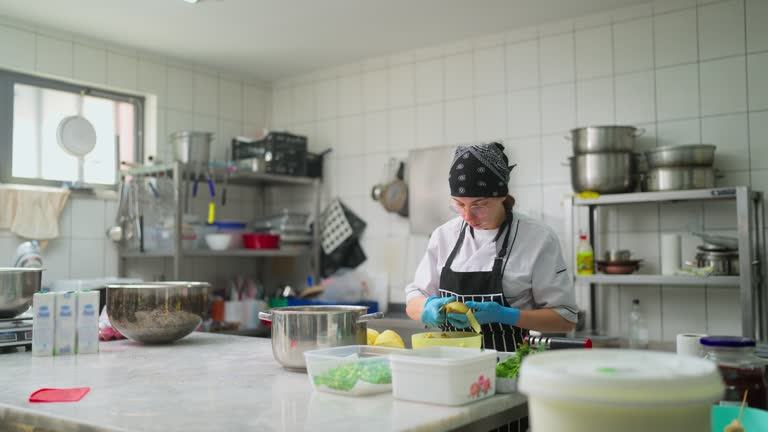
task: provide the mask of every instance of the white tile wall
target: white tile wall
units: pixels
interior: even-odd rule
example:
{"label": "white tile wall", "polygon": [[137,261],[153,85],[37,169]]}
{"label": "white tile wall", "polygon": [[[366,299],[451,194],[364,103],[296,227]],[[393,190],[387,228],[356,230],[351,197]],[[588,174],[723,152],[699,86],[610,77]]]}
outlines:
{"label": "white tile wall", "polygon": [[[497,35],[392,56],[397,64],[379,59],[361,62],[357,71],[339,78],[348,85],[349,105],[365,107],[363,173],[357,173],[344,153],[343,139],[329,164],[343,171],[334,180],[340,185],[364,176],[366,187],[339,186],[338,194],[346,201],[362,204],[369,225],[363,243],[370,258],[367,268],[399,272],[390,283],[392,301],[402,300],[402,287],[422,255],[425,238],[408,235],[406,221],[383,213],[379,205],[366,198],[371,185],[381,180],[375,166],[406,156],[409,147],[398,143],[411,142],[410,148],[449,146],[504,137],[510,161],[519,165],[512,171],[511,189],[518,201],[517,208],[548,223],[562,233],[564,221],[560,199],[571,193],[569,169],[563,165],[572,150],[563,136],[573,127],[604,123],[632,124],[647,130],[638,140],[638,151],[663,145],[710,142],[719,146],[717,164],[723,175],[718,184],[751,184],[757,188],[768,188],[768,62],[768,31],[759,18],[768,16],[768,9],[761,0],[697,2],[693,0],[664,0],[612,12],[508,32],[503,42]],[[648,320],[652,338],[672,340],[679,331],[715,331],[738,334],[739,320],[716,312],[721,306],[737,310],[732,289],[707,287],[611,287],[607,291],[609,332],[624,335],[632,298],[640,298]],[[605,245],[629,248],[643,260],[642,273],[659,272],[659,231],[685,232],[696,229],[732,230],[731,208],[690,203],[605,208]],[[339,86],[339,134],[345,134],[344,116],[354,114],[358,108],[344,112],[343,83]],[[693,256],[697,240],[684,235],[684,253]],[[387,107],[415,104],[415,115]],[[408,249],[396,259],[383,246]],[[280,107],[286,119],[296,114],[287,107]],[[692,309],[689,318],[682,312],[688,303]],[[392,169],[382,168],[384,178]]]}
{"label": "white tile wall", "polygon": [[[217,136],[213,151],[214,157],[223,158],[231,136],[242,134],[249,130],[255,132],[267,125],[267,109],[286,125],[292,120],[293,110],[290,98],[284,106],[285,97],[277,98],[273,107],[267,86],[249,79],[242,79],[182,62],[160,55],[139,52],[133,48],[109,45],[101,41],[77,37],[55,30],[17,23],[9,19],[0,19],[0,67],[67,80],[89,83],[122,91],[155,95],[157,103],[157,130],[146,132],[157,137],[159,159],[170,157],[166,137],[173,131],[196,127],[214,132]],[[118,255],[114,244],[106,239],[105,231],[115,220],[116,202],[73,196],[59,217],[60,237],[49,242],[44,252],[45,267],[44,284],[57,279],[113,276],[117,275]],[[252,196],[239,193],[238,188],[230,186],[227,207],[220,210],[222,214],[240,218],[252,218],[258,210]],[[9,263],[18,244],[24,240],[7,231],[0,232],[0,261]],[[141,272],[148,277],[171,276],[161,261],[157,269]],[[314,128],[314,106],[308,127],[314,135],[319,128]],[[336,144],[335,135],[325,143],[329,146]],[[335,129],[337,112],[331,112]],[[333,100],[326,104],[335,107],[340,104]],[[208,267],[215,268],[215,263],[209,263]],[[138,272],[129,268],[130,273]]]}

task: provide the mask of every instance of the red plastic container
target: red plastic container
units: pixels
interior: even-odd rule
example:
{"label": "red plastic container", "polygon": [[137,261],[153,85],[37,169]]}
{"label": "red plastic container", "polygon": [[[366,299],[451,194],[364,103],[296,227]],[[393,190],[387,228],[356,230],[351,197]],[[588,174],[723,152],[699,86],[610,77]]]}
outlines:
{"label": "red plastic container", "polygon": [[247,234],[243,234],[243,242],[246,249],[279,249],[279,235],[260,233],[249,233]]}

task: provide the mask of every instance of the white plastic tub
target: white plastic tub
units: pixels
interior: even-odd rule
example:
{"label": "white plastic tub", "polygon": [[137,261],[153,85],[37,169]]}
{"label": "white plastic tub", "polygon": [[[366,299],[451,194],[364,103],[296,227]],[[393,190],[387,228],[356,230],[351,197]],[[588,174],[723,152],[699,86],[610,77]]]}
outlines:
{"label": "white plastic tub", "polygon": [[524,360],[520,373],[519,391],[528,396],[530,423],[533,432],[550,431],[588,432],[601,431],[646,432],[700,432],[710,430],[710,411],[713,403],[722,396],[724,389],[715,364],[706,360],[667,353],[643,351],[608,349],[564,350],[539,353]]}
{"label": "white plastic tub", "polygon": [[432,347],[391,355],[393,383],[393,396],[398,399],[446,405],[461,405],[487,398],[495,394],[495,367],[497,359],[497,352],[493,350],[478,351],[469,349],[452,347]]}
{"label": "white plastic tub", "polygon": [[391,392],[392,388],[392,374],[389,355],[402,352],[402,349],[373,346],[359,345],[354,345],[308,351],[304,353],[309,378],[314,390],[331,393],[355,396]]}

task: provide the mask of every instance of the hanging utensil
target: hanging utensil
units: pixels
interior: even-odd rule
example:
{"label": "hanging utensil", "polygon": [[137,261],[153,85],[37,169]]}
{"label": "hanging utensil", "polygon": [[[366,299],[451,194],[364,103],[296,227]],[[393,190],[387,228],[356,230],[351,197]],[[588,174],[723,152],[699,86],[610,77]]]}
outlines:
{"label": "hanging utensil", "polygon": [[226,205],[227,193],[227,187],[228,181],[230,174],[230,168],[231,163],[230,158],[230,149],[226,149],[226,161],[224,179],[224,183],[222,191],[222,207]]}
{"label": "hanging utensil", "polygon": [[408,217],[408,190],[407,185],[404,181],[405,162],[400,162],[395,180],[385,185],[381,192],[380,201],[386,210],[390,212],[396,213],[404,217]]}

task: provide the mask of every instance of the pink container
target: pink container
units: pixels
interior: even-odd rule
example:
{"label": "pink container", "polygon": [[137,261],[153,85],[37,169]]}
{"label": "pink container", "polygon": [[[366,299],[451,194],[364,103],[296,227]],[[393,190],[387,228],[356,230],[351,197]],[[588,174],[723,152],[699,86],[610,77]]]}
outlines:
{"label": "pink container", "polygon": [[242,235],[245,249],[279,249],[279,235],[260,233],[250,233]]}

